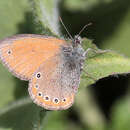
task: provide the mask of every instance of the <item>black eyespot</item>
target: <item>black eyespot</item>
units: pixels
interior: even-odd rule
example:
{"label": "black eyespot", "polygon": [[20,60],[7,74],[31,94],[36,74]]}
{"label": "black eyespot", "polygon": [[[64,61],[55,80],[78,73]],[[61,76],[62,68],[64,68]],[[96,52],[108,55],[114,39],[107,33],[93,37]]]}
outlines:
{"label": "black eyespot", "polygon": [[8,53],[10,55],[12,53],[11,50],[8,50],[7,54]]}
{"label": "black eyespot", "polygon": [[65,102],[66,100],[66,98],[65,98],[61,101]]}
{"label": "black eyespot", "polygon": [[48,101],[49,99],[49,97],[47,96],[45,96],[45,100]]}
{"label": "black eyespot", "polygon": [[38,96],[40,96],[41,98],[42,94],[41,91],[40,93],[39,91]]}
{"label": "black eyespot", "polygon": [[36,74],[36,78],[39,79],[41,77],[41,73],[40,72]]}
{"label": "black eyespot", "polygon": [[37,85],[36,83],[35,88],[39,89],[37,88],[39,87],[38,84]]}
{"label": "black eyespot", "polygon": [[56,103],[59,103],[59,101],[56,97],[53,101]]}

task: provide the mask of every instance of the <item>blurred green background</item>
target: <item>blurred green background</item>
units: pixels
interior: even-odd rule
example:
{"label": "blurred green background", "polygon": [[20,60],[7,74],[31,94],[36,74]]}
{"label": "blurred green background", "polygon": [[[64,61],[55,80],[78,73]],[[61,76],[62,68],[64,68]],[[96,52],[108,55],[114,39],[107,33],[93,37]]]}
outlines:
{"label": "blurred green background", "polygon": [[[130,130],[130,96],[129,98],[130,90],[130,84],[129,75],[117,75],[119,76],[108,77],[100,80],[91,86],[82,89],[77,93],[75,104],[69,109],[65,111],[52,112],[50,111],[45,112],[43,123],[43,130],[109,130]],[[104,49],[111,49],[116,51],[130,58],[130,0],[58,0],[52,0],[57,3],[58,3],[57,8],[59,10],[59,14],[62,18],[65,24],[72,35],[73,36],[78,33],[85,24],[92,23],[81,35],[82,37],[86,37],[93,40],[93,41],[99,48]],[[39,112],[41,109],[31,102],[28,98],[27,86],[28,82],[21,81],[13,76],[0,64],[0,130],[31,130],[40,128],[37,124],[40,122],[39,116]],[[0,0],[0,39],[16,34],[27,33],[38,33],[42,28],[38,29],[36,21],[34,21],[33,13],[34,9],[32,6],[32,0]],[[61,25],[62,32],[66,37],[66,33],[64,30]],[[49,4],[50,0],[42,0]]]}

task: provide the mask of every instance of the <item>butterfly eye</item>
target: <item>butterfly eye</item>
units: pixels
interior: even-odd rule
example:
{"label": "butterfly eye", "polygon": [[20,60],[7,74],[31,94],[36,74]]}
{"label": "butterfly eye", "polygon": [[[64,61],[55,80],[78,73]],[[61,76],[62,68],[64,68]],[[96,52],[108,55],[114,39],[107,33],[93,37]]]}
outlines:
{"label": "butterfly eye", "polygon": [[41,78],[41,73],[39,71],[36,75],[37,80],[38,79]]}
{"label": "butterfly eye", "polygon": [[47,102],[48,101],[50,100],[49,96],[45,96],[44,98]]}
{"label": "butterfly eye", "polygon": [[11,50],[8,50],[7,53],[9,55],[12,53]]}
{"label": "butterfly eye", "polygon": [[41,91],[40,93],[39,91],[38,96],[41,97],[42,95]]}
{"label": "butterfly eye", "polygon": [[59,104],[59,99],[58,98],[54,98],[53,102],[57,104],[58,102]]}

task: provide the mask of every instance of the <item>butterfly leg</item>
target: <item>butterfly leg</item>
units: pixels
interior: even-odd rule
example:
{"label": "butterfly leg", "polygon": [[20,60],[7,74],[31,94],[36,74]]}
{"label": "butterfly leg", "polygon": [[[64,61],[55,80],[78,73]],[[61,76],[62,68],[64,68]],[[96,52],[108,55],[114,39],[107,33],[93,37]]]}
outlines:
{"label": "butterfly leg", "polygon": [[101,54],[104,53],[112,51],[110,50],[103,50],[99,49],[97,50],[92,48],[88,48],[84,53],[83,56],[87,56],[89,51],[91,51],[97,54]]}
{"label": "butterfly leg", "polygon": [[[83,69],[83,65],[82,68],[81,68],[83,72],[85,72],[86,76],[90,78],[96,82],[98,80],[92,76],[90,76],[92,75],[87,72],[86,72],[87,71]],[[87,57],[87,55],[89,51],[94,51],[92,52],[98,53],[97,50],[90,48],[89,48],[84,52],[83,57]]]}
{"label": "butterfly leg", "polygon": [[[98,50],[91,48],[89,48],[84,52],[83,57],[85,57],[86,58],[89,52],[90,51],[91,51],[97,54],[100,54],[112,51],[110,50],[102,50],[98,49]],[[95,81],[97,81],[97,79],[92,76],[83,69],[83,65],[81,68],[81,70],[83,70],[85,72],[86,76],[94,80]]]}

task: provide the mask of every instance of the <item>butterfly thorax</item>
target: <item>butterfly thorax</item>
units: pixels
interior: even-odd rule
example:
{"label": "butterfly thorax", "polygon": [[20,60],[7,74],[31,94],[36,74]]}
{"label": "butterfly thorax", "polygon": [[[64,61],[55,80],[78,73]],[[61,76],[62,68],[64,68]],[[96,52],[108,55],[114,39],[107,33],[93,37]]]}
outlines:
{"label": "butterfly thorax", "polygon": [[79,68],[81,70],[82,70],[84,61],[85,61],[85,57],[86,58],[84,54],[85,54],[85,52],[81,45],[81,38],[79,36],[75,36],[74,40],[71,42],[72,43],[67,46],[65,46],[62,48],[63,54],[63,55],[65,62],[69,64],[70,68],[70,69],[74,69],[77,68],[75,69]]}

